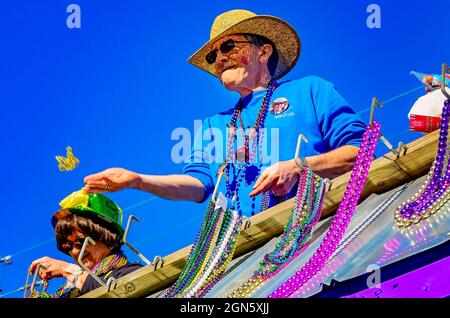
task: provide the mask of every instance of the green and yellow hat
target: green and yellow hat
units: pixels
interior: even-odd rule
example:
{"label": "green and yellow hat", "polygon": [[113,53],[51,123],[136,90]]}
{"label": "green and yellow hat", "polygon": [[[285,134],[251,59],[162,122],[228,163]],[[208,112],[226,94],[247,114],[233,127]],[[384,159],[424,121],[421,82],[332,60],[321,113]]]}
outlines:
{"label": "green and yellow hat", "polygon": [[71,194],[64,198],[59,204],[61,206],[61,210],[54,214],[51,220],[52,226],[55,227],[59,219],[67,215],[67,211],[74,214],[87,218],[107,228],[113,232],[116,233],[122,238],[124,234],[124,230],[121,224],[122,222],[123,214],[121,208],[113,201],[104,195],[99,193],[95,194],[86,194],[83,189]]}

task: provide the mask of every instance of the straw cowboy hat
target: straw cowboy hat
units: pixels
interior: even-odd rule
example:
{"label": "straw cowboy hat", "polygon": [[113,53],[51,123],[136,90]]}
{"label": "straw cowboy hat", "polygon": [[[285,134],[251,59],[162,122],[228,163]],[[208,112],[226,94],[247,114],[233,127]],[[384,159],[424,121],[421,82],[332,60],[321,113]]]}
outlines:
{"label": "straw cowboy hat", "polygon": [[301,43],[297,32],[285,21],[273,16],[263,15],[256,15],[255,13],[245,10],[231,10],[216,17],[211,28],[210,37],[209,41],[188,59],[189,63],[202,69],[215,76],[214,64],[208,64],[205,59],[205,55],[209,53],[215,41],[225,36],[235,34],[246,33],[264,36],[273,42],[279,55],[279,59],[274,76],[277,80],[289,72],[295,65],[299,57],[301,49]]}

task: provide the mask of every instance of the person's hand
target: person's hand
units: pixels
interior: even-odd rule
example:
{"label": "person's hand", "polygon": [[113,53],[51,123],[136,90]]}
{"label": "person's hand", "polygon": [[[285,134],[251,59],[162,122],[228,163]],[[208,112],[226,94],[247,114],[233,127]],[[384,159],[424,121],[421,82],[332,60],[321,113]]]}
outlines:
{"label": "person's hand", "polygon": [[292,189],[296,183],[298,179],[299,168],[293,160],[289,160],[287,161],[282,161],[274,164],[265,169],[253,186],[253,190],[250,194],[251,197],[255,196],[265,191],[269,190],[276,196],[282,196],[288,194]]}
{"label": "person's hand", "polygon": [[77,265],[66,262],[48,257],[43,257],[32,262],[30,270],[33,275],[40,264],[46,268],[40,268],[38,275],[41,279],[48,280],[55,278],[61,277],[68,278],[68,275],[71,275]]}
{"label": "person's hand", "polygon": [[86,177],[84,179],[86,186],[84,189],[87,193],[113,192],[129,188],[137,188],[141,180],[141,176],[134,172],[121,168],[109,168],[99,173],[93,174]]}

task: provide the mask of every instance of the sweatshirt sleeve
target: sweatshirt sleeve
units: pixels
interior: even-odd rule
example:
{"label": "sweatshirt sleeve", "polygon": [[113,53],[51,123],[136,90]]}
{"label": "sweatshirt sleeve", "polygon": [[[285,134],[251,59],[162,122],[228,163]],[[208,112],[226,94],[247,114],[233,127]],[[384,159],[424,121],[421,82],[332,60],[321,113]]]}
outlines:
{"label": "sweatshirt sleeve", "polygon": [[357,115],[347,102],[335,88],[333,84],[325,80],[322,80],[318,82],[319,87],[315,95],[315,105],[317,117],[324,141],[330,150],[346,145],[360,146],[362,136],[366,126],[358,114]]}

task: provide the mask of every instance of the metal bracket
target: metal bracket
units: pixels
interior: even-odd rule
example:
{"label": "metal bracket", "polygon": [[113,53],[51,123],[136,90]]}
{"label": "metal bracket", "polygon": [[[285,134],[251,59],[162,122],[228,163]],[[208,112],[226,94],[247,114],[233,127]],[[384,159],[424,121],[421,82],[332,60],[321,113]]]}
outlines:
{"label": "metal bracket", "polygon": [[216,203],[216,198],[215,198],[221,181],[223,174],[223,170],[219,173],[218,177],[214,190],[212,194],[211,202],[212,201],[215,205]]}
{"label": "metal bracket", "polygon": [[245,230],[249,228],[251,224],[251,220],[246,216],[243,216],[242,219],[242,231]]}
{"label": "metal bracket", "polygon": [[442,75],[441,90],[444,95],[445,95],[448,100],[450,100],[450,96],[447,92],[445,88],[446,88],[446,71],[450,72],[450,69],[448,65],[444,63],[442,65]]}
{"label": "metal bracket", "polygon": [[[32,295],[31,294],[37,285],[42,285],[43,283],[43,281],[36,283],[37,279],[38,275],[39,277],[39,272],[41,268],[45,270],[47,269],[46,267],[40,264],[39,264],[34,274],[32,282],[30,288],[29,286],[29,291],[28,295]],[[27,294],[27,290],[25,288],[25,294]],[[28,286],[28,280],[26,283],[26,286]]]}
{"label": "metal bracket", "polygon": [[298,167],[303,168],[303,166],[299,158],[299,154],[302,141],[302,140],[308,143],[308,139],[302,134],[301,133],[298,137],[298,139],[295,153],[294,157],[294,161],[297,165]]}
{"label": "metal bracket", "polygon": [[372,103],[371,108],[369,120],[369,125],[372,126],[374,120],[375,106],[378,105],[381,109],[382,107],[382,103],[375,97],[372,98]]}
{"label": "metal bracket", "polygon": [[330,179],[326,178],[324,179],[326,186],[326,190],[327,192],[330,191],[331,187],[332,184]]}
{"label": "metal bracket", "polygon": [[[397,159],[402,156],[406,153],[407,148],[403,142],[399,142],[398,147],[396,150],[391,143],[387,140],[388,139],[381,134],[380,135],[379,140],[395,155]],[[383,104],[375,97],[372,98],[371,113],[370,111],[369,125],[372,126],[374,120],[375,106],[379,106],[381,109]]]}
{"label": "metal bracket", "polygon": [[[298,137],[298,139],[295,153],[294,158],[295,163],[296,163],[299,168],[303,169],[304,166],[302,164],[300,160],[299,155],[300,150],[302,141],[304,141],[307,143],[308,143],[308,139],[302,134],[301,133]],[[326,190],[329,191],[331,187],[331,183],[332,184],[328,178],[325,179],[326,183]]]}
{"label": "metal bracket", "polygon": [[397,159],[405,155],[407,150],[407,149],[406,145],[402,142],[399,142],[397,149],[395,149],[391,143],[390,143],[381,133],[379,138],[382,143],[396,156],[396,160]]}
{"label": "metal bracket", "polygon": [[78,257],[78,264],[96,280],[101,286],[106,287],[107,287],[103,280],[102,280],[84,264],[82,261],[87,245],[90,243],[93,245],[95,245],[96,244],[94,240],[88,236],[87,236],[84,241],[82,248]]}
{"label": "metal bracket", "polygon": [[228,181],[229,179],[225,173],[224,175],[224,171],[226,167],[226,166],[230,163],[226,162],[222,164],[221,164],[216,174],[216,176],[219,176],[221,173],[225,179],[226,180]]}
{"label": "metal bracket", "polygon": [[230,204],[230,208],[231,210],[235,210],[235,205],[234,205],[237,198],[237,193],[234,193],[231,199]]}
{"label": "metal bracket", "polygon": [[408,149],[406,145],[402,142],[399,142],[398,145],[397,150],[399,153],[399,157],[404,156],[406,153]]}
{"label": "metal bracket", "polygon": [[116,288],[117,284],[117,280],[113,277],[109,277],[109,278],[106,284],[108,292],[112,291],[111,290]]}
{"label": "metal bracket", "polygon": [[155,256],[153,262],[154,270],[157,270],[159,262],[160,264],[161,262],[160,268],[162,268],[164,264],[164,259],[160,256]]}
{"label": "metal bracket", "polygon": [[138,221],[136,222],[140,222],[140,221],[136,216],[132,215],[130,215],[128,219],[126,227],[122,241],[127,246],[144,262],[148,265],[151,265],[151,262],[141,253],[127,241],[128,234],[131,226],[131,222],[134,220]]}
{"label": "metal bracket", "polygon": [[226,210],[228,206],[228,200],[222,192],[219,192],[219,193],[217,196],[213,209],[215,210],[217,209]]}

